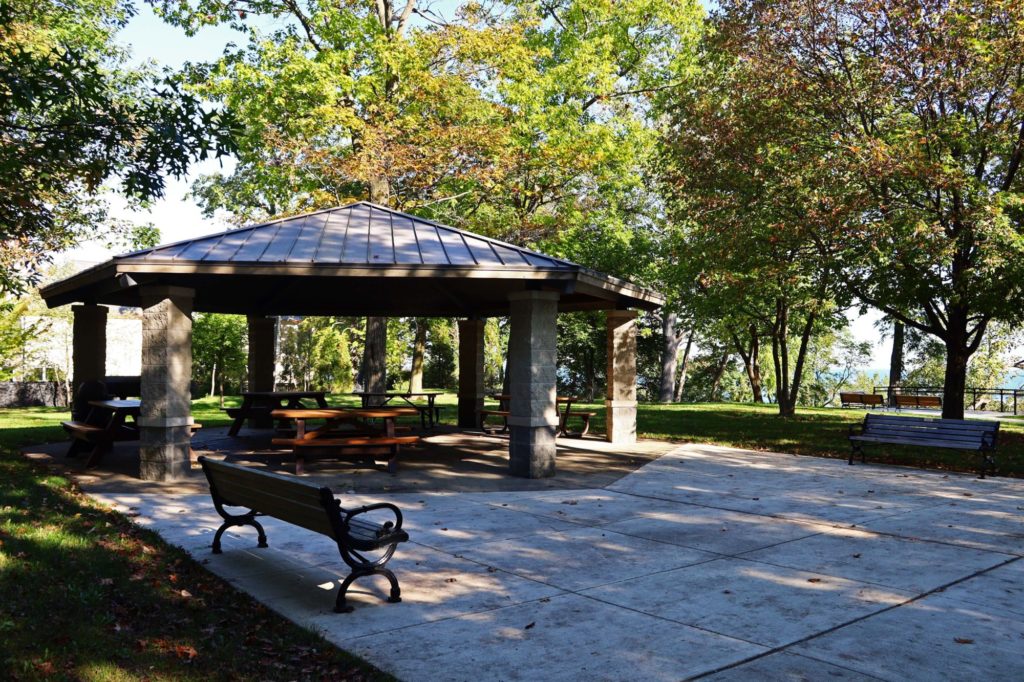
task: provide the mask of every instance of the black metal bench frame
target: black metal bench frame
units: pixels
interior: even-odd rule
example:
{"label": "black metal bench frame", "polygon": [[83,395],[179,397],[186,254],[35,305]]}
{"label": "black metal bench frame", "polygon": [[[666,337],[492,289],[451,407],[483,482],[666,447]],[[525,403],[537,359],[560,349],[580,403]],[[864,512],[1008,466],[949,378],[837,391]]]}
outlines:
{"label": "black metal bench frame", "polygon": [[[401,591],[396,575],[385,567],[395,553],[398,544],[408,540],[408,535],[402,528],[403,516],[398,507],[389,503],[378,503],[351,509],[344,508],[329,487],[321,487],[285,476],[202,457],[197,458],[208,480],[214,507],[224,521],[215,534],[212,546],[213,554],[222,554],[221,539],[227,529],[240,526],[252,526],[258,533],[257,547],[268,548],[266,533],[257,518],[267,516],[326,535],[336,542],[341,558],[350,569],[349,575],[343,580],[335,602],[335,613],[348,613],[354,609],[346,603],[346,594],[353,582],[359,578],[374,575],[386,576],[390,584],[389,603],[401,602]],[[381,523],[363,521],[357,516],[384,509],[394,514],[394,520]],[[309,516],[310,506],[300,501],[299,497],[317,500],[324,513],[323,519],[318,519],[316,514]],[[226,484],[232,478],[239,483],[226,497],[217,481],[223,477]],[[281,506],[295,514],[281,513],[280,509],[272,511],[260,499],[265,500],[272,498],[274,506]],[[225,510],[225,506],[247,508],[245,513],[233,514]],[[259,484],[272,482],[275,491],[267,493]],[[382,552],[376,557],[363,556],[362,552]],[[295,494],[289,497],[289,489]]]}
{"label": "black metal bench frame", "polygon": [[857,453],[861,458],[861,463],[866,462],[863,443],[874,443],[955,449],[979,452],[982,458],[980,477],[985,478],[987,471],[993,469],[995,464],[994,454],[999,428],[999,421],[976,421],[867,414],[863,423],[850,426],[849,438],[851,451],[848,462],[851,466]]}

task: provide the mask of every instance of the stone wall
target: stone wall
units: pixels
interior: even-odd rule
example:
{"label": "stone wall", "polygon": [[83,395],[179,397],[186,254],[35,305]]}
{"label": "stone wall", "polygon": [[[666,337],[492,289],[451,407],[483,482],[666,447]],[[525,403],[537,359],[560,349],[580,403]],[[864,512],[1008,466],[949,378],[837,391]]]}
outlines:
{"label": "stone wall", "polygon": [[61,382],[14,382],[0,382],[0,408],[41,406],[66,407],[68,403],[65,385]]}

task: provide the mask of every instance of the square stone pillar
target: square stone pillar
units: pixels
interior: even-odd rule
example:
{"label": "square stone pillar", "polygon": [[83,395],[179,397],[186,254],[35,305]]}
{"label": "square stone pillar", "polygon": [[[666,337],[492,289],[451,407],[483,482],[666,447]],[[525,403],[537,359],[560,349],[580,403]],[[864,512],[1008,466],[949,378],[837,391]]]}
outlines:
{"label": "square stone pillar", "polygon": [[143,308],[142,371],[141,383],[142,399],[140,420],[140,475],[143,480],[167,481],[184,477],[190,469],[189,455],[190,439],[190,386],[192,373],[191,314],[194,290],[168,286],[150,286],[140,288]]}
{"label": "square stone pillar", "polygon": [[[73,401],[80,385],[85,381],[102,380],[106,375],[106,331],[108,308],[93,304],[72,306],[73,320],[72,367],[72,393],[68,400]],[[84,419],[86,415],[74,415],[74,419]]]}
{"label": "square stone pillar", "polygon": [[485,391],[484,384],[484,344],[485,320],[468,319],[458,321],[459,337],[459,373],[458,396],[458,427],[463,428],[478,428],[480,413],[484,406]]}
{"label": "square stone pillar", "polygon": [[509,424],[510,433],[509,466],[511,475],[532,478],[554,476],[556,452],[555,439],[558,422],[556,403],[556,353],[558,292],[526,291],[510,295],[511,307],[511,325],[508,354],[508,366],[511,394]]}
{"label": "square stone pillar", "polygon": [[[273,391],[275,387],[276,345],[277,326],[275,318],[261,316],[249,315],[247,319],[248,323],[248,391]],[[248,419],[249,428],[272,428],[273,420],[269,417]]]}
{"label": "square stone pillar", "polygon": [[606,426],[607,442],[628,444],[636,442],[636,420],[637,410],[636,387],[636,312],[625,310],[607,311],[607,373]]}

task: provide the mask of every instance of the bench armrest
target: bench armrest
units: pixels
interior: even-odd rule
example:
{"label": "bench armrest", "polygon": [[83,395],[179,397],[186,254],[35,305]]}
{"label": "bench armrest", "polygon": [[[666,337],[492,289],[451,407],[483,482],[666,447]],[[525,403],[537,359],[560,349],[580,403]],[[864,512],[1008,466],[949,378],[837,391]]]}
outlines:
{"label": "bench armrest", "polygon": [[383,525],[389,530],[400,530],[402,527],[403,517],[401,512],[398,507],[390,503],[377,503],[350,510],[346,513],[344,520],[346,524],[357,515],[377,510],[385,509],[391,511],[395,516],[395,522],[387,522]]}
{"label": "bench armrest", "polygon": [[863,434],[864,427],[863,423],[850,424],[848,436],[855,436]]}

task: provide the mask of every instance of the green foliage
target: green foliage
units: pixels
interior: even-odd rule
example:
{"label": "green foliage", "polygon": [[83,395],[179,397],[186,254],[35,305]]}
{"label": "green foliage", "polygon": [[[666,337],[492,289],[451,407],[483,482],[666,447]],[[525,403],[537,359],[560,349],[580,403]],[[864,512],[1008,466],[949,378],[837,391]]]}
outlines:
{"label": "green foliage", "polygon": [[0,300],[0,380],[10,380],[16,376],[16,371],[20,368],[24,368],[25,353],[30,341],[43,332],[43,326],[37,322],[30,322],[25,318],[29,308],[29,302],[25,300],[15,302]]}
{"label": "green foliage", "polygon": [[0,291],[19,292],[38,279],[38,265],[85,236],[109,227],[101,188],[106,181],[116,181],[129,199],[140,203],[162,195],[166,175],[182,176],[192,160],[230,152],[231,121],[186,92],[175,77],[126,67],[124,51],[113,42],[115,33],[133,13],[130,3],[119,0],[88,0],[79,3],[11,1],[0,4],[0,244]]}
{"label": "green foliage", "polygon": [[424,370],[424,387],[443,389],[452,389],[457,388],[457,359],[458,355],[457,338],[457,327],[453,320],[435,318],[430,320],[428,331],[427,351]]}
{"label": "green foliage", "polygon": [[[779,159],[806,160],[795,168],[817,169],[814,184],[800,183],[820,195],[818,217],[807,222],[826,225],[838,250],[845,283],[859,299],[941,341],[946,347],[944,416],[958,417],[969,356],[978,350],[990,322],[1020,323],[1024,308],[1024,175],[1019,171],[1024,153],[1024,101],[1021,97],[1020,53],[1024,52],[1024,6],[1017,0],[892,0],[882,3],[871,0],[735,0],[723,3],[717,24],[728,54],[757,78],[727,99],[730,104],[752,99],[797,114],[787,136],[774,135]],[[730,116],[730,107],[718,109],[723,117]]]}
{"label": "green foliage", "polygon": [[200,313],[194,317],[192,332],[193,376],[201,389],[208,389],[208,394],[213,395],[217,390],[223,398],[226,389],[232,392],[241,388],[247,374],[247,322],[245,316],[208,313]]}
{"label": "green foliage", "polygon": [[355,371],[353,360],[361,351],[353,348],[352,337],[361,337],[362,331],[358,326],[359,322],[352,318],[318,317],[308,317],[300,320],[281,318],[279,329],[279,356],[282,366],[281,381],[287,385],[304,390],[316,389],[342,393],[351,391],[354,384]]}

